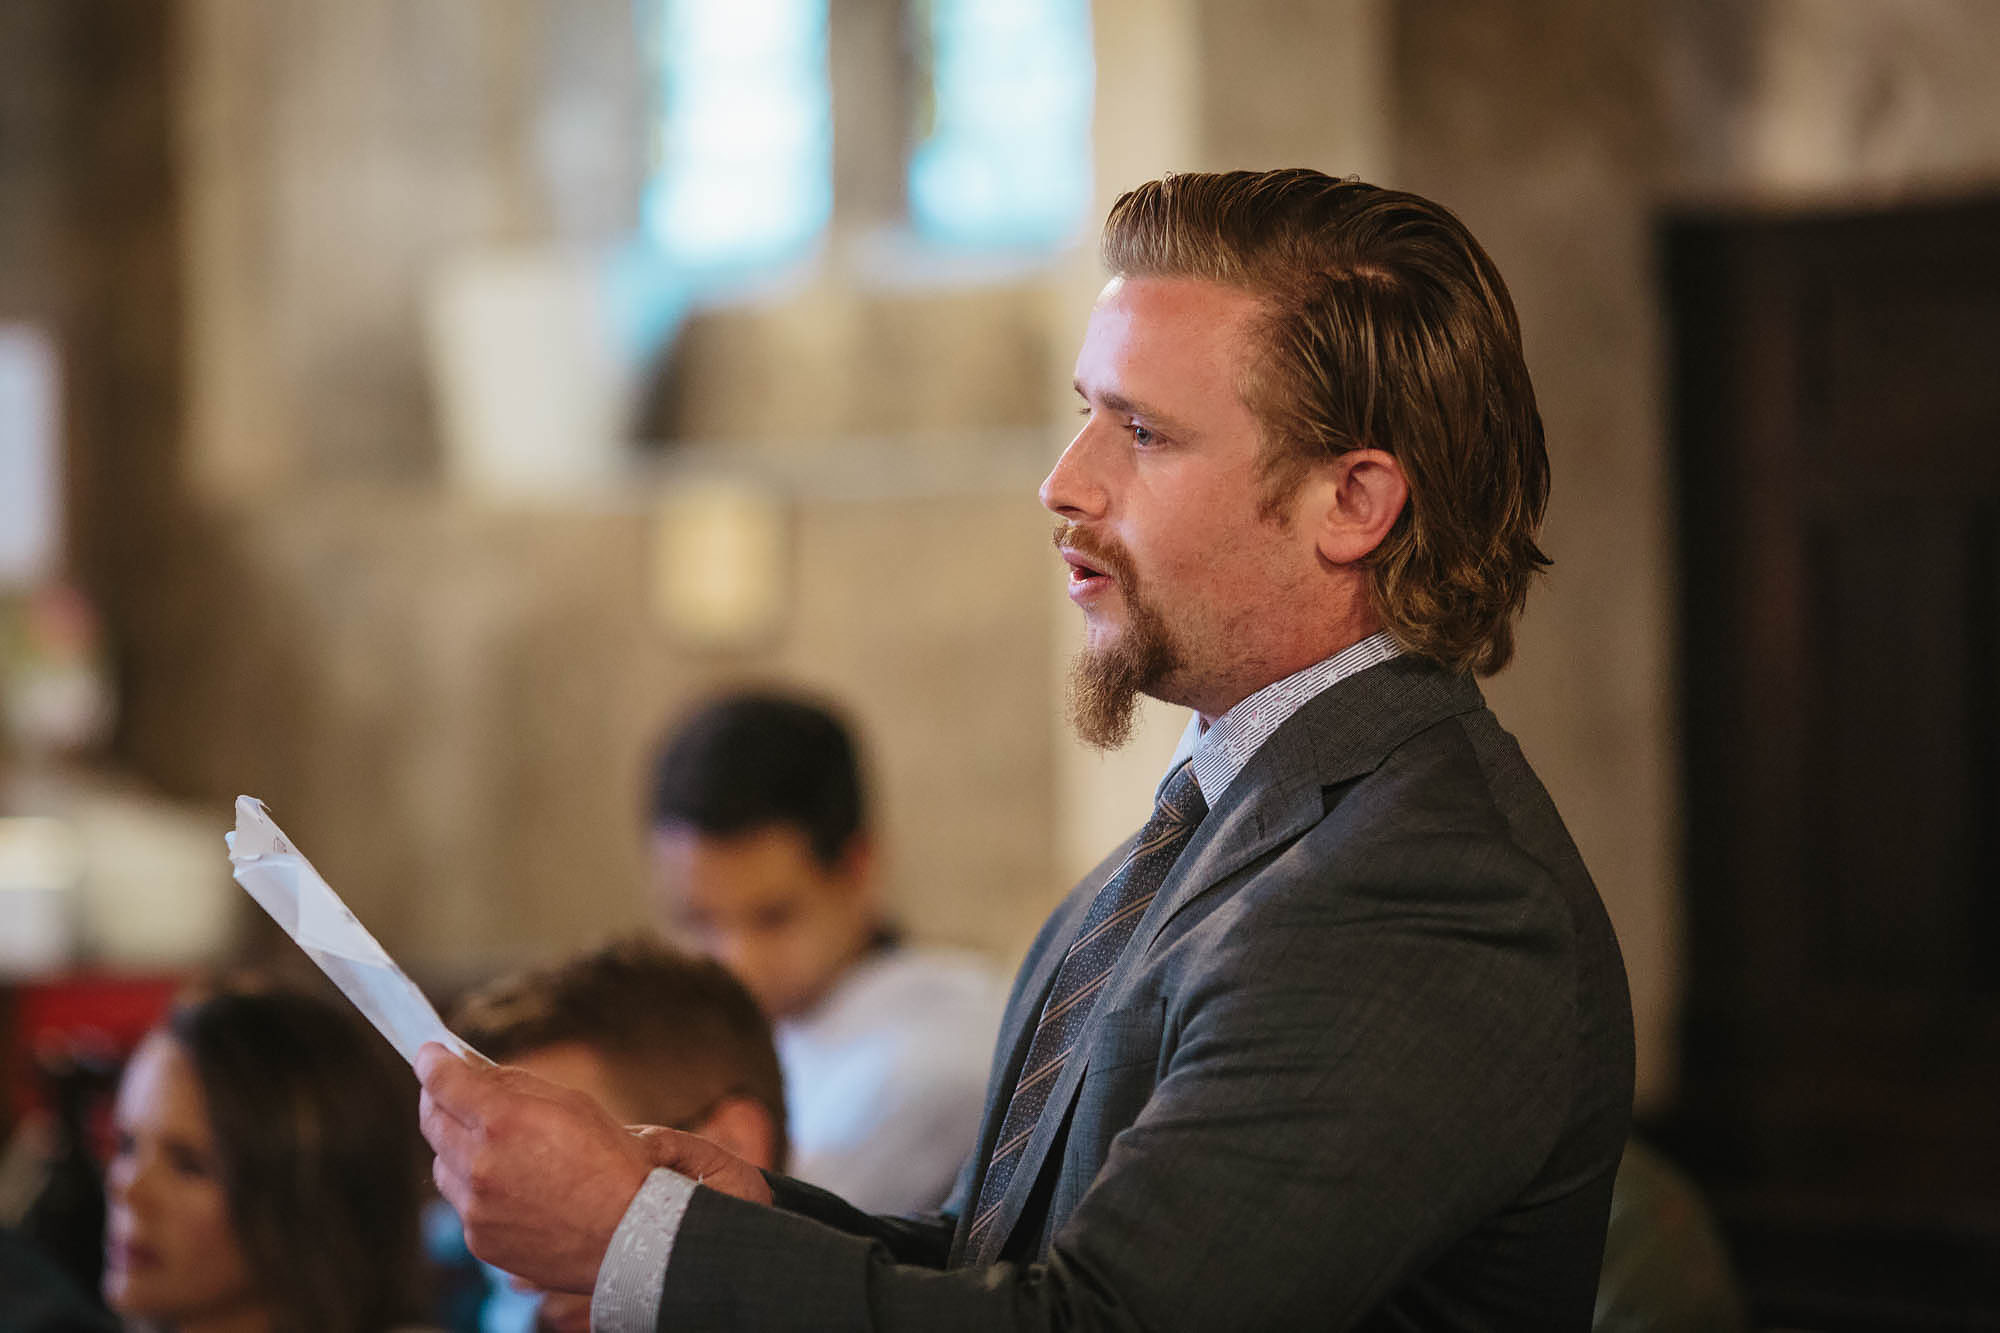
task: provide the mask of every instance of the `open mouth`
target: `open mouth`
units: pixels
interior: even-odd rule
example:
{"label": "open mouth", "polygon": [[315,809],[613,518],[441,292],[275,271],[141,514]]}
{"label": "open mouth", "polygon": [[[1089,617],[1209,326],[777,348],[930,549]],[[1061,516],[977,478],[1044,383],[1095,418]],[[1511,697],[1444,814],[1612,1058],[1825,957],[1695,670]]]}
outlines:
{"label": "open mouth", "polygon": [[1098,551],[1087,549],[1098,544],[1091,533],[1070,522],[1058,526],[1054,534],[1054,544],[1068,567],[1067,593],[1074,600],[1093,599],[1107,589],[1125,586],[1130,580],[1121,573],[1123,562],[1115,548]]}
{"label": "open mouth", "polygon": [[1112,580],[1112,574],[1108,570],[1095,564],[1088,558],[1070,548],[1063,548],[1061,554],[1069,568],[1069,581],[1072,589],[1100,586]]}

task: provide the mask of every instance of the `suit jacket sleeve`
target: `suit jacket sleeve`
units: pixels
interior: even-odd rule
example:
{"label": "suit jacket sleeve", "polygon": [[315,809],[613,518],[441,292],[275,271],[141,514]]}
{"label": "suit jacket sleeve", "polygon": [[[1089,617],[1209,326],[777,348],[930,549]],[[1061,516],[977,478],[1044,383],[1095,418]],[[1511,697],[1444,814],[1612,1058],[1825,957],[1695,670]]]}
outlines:
{"label": "suit jacket sleeve", "polygon": [[[1501,838],[1432,837],[1372,848],[1313,846],[1319,829],[1251,872],[1218,909],[1237,916],[1162,1000],[1163,1030],[1149,1092],[1040,1263],[940,1271],[903,1238],[810,1199],[788,1213],[697,1190],[665,1273],[660,1328],[778,1330],[1050,1330],[1350,1327],[1473,1226],[1512,1206],[1546,1161],[1575,1098],[1578,966],[1575,930],[1543,867]],[[1089,1068],[1077,1104],[1109,1096],[1132,1069]]]}
{"label": "suit jacket sleeve", "polygon": [[945,1266],[956,1218],[948,1213],[892,1217],[868,1214],[824,1189],[776,1173],[765,1172],[776,1207],[835,1229],[880,1243],[897,1263],[938,1268]]}

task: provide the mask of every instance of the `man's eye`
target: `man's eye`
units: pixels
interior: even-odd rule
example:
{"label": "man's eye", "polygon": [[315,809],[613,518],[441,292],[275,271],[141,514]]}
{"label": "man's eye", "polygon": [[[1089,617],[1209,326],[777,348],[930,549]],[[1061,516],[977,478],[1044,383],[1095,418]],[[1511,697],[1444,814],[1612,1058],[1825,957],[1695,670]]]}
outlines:
{"label": "man's eye", "polygon": [[1135,443],[1142,446],[1154,443],[1156,438],[1153,432],[1138,422],[1132,422],[1127,426]]}

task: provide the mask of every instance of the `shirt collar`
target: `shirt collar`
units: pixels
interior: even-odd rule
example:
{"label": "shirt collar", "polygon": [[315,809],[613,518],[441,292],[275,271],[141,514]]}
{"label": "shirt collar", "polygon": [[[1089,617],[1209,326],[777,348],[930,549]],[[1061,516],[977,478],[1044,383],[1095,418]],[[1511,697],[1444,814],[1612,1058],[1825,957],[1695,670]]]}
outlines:
{"label": "shirt collar", "polygon": [[1198,714],[1192,715],[1167,772],[1169,776],[1184,762],[1191,762],[1204,801],[1211,809],[1265,741],[1301,707],[1343,679],[1400,655],[1403,650],[1386,630],[1361,640],[1327,658],[1257,690],[1204,729]]}

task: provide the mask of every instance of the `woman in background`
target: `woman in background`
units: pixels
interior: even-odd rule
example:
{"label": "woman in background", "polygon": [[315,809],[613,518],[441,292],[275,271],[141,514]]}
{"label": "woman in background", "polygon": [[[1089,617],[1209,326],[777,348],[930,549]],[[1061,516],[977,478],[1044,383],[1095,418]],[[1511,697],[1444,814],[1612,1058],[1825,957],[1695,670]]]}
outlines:
{"label": "woman in background", "polygon": [[306,994],[234,984],[209,991],[179,1005],[139,1047],[124,1072],[114,1112],[114,1150],[107,1172],[105,1299],[130,1323],[168,1327],[183,1333],[380,1333],[405,1321],[413,1310],[419,1255],[417,1224],[422,1156],[414,1132],[412,1081],[383,1042],[341,1009]]}

